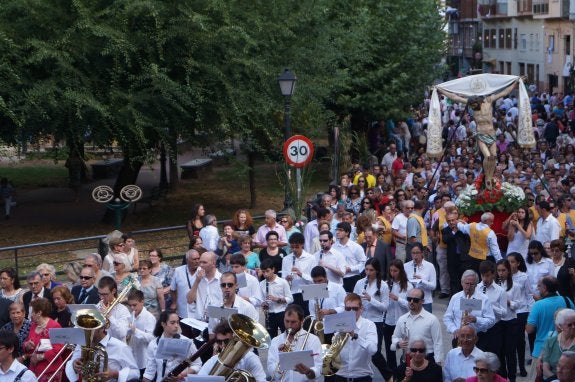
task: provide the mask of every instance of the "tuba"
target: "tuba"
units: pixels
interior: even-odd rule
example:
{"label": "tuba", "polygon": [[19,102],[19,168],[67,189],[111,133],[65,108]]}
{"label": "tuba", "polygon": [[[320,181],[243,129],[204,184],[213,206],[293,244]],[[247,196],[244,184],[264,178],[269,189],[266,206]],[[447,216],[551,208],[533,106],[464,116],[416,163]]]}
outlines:
{"label": "tuba", "polygon": [[338,333],[333,337],[331,346],[322,347],[322,373],[325,377],[329,377],[334,375],[341,367],[341,359],[340,355],[341,351],[351,336],[349,332],[344,335],[342,333]]}
{"label": "tuba", "polygon": [[235,365],[240,361],[251,348],[266,349],[269,347],[271,340],[267,331],[264,327],[254,320],[242,314],[233,314],[228,318],[228,322],[234,334],[230,341],[219,355],[215,364],[208,375],[225,377],[226,382],[256,382],[252,374],[244,370],[234,369]]}
{"label": "tuba", "polygon": [[107,370],[108,366],[108,355],[105,349],[99,344],[94,344],[93,338],[95,330],[99,329],[107,325],[107,319],[101,312],[95,309],[81,309],[73,314],[72,321],[75,326],[84,330],[85,340],[86,344],[81,347],[81,357],[82,365],[81,374],[83,381],[92,382],[102,382],[101,378],[95,376],[98,373],[102,370]]}

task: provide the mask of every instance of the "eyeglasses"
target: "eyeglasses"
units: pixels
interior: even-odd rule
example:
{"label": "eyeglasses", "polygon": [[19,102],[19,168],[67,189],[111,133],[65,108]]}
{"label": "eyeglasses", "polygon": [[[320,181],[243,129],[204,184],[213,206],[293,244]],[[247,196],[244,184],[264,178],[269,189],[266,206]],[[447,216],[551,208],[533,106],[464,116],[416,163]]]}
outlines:
{"label": "eyeglasses", "polygon": [[286,220],[281,220],[281,224],[285,224],[289,222]]}
{"label": "eyeglasses", "polygon": [[228,283],[220,283],[220,287],[223,288],[231,288],[235,286],[235,283],[231,283],[232,282]]}
{"label": "eyeglasses", "polygon": [[84,280],[88,280],[94,278],[91,276],[79,276],[79,279]]}
{"label": "eyeglasses", "polygon": [[229,339],[224,339],[222,340],[216,340],[215,342],[220,345],[227,345],[229,343]]}
{"label": "eyeglasses", "polygon": [[408,302],[411,302],[418,303],[422,300],[420,298],[412,297],[408,297],[406,298]]}
{"label": "eyeglasses", "polygon": [[426,349],[424,348],[409,348],[410,352],[415,353],[417,352],[422,353],[422,354],[426,352]]}
{"label": "eyeglasses", "polygon": [[474,372],[479,373],[487,373],[491,371],[487,368],[483,368],[473,367]]}
{"label": "eyeglasses", "polygon": [[346,306],[345,309],[347,311],[352,311],[352,310],[356,312],[360,310],[362,308],[360,307],[350,307]]}

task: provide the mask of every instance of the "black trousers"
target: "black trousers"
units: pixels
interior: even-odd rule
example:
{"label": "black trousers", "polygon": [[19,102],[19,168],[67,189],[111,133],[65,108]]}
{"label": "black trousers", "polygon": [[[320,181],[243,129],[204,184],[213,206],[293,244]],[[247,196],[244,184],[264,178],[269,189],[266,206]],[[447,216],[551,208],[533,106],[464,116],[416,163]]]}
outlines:
{"label": "black trousers", "polygon": [[384,325],[384,332],[385,348],[387,363],[388,367],[393,370],[397,368],[396,352],[391,350],[390,348],[392,340],[392,336],[395,329],[395,326],[388,325]]}
{"label": "black trousers", "polygon": [[[529,312],[517,313],[517,325],[520,332],[517,336],[516,348],[518,364],[520,370],[525,370],[525,353],[526,347],[525,334],[524,332]],[[530,348],[532,351],[533,347],[530,340]]]}
{"label": "black trousers", "polygon": [[485,352],[491,352],[499,356],[501,353],[503,334],[503,327],[501,321],[498,321],[495,325],[485,332],[478,332],[478,340],[477,347]]}
{"label": "black trousers", "polygon": [[309,306],[308,302],[303,300],[303,296],[302,293],[296,293],[292,295],[294,299],[293,303],[299,305],[303,308],[304,312],[304,316],[308,316],[310,314],[309,310]]}
{"label": "black trousers", "polygon": [[335,378],[335,382],[372,382],[372,378],[371,376],[367,376],[354,378],[347,378],[336,375]]}
{"label": "black trousers", "polygon": [[501,365],[499,375],[515,380],[517,372],[517,361],[516,357],[517,347],[517,336],[524,336],[524,330],[521,329],[518,324],[518,318],[507,321],[501,321],[503,333],[503,338],[502,351],[500,357]]}
{"label": "black trousers", "polygon": [[372,362],[376,367],[382,375],[384,380],[387,381],[393,374],[393,373],[381,352],[382,345],[383,341],[384,329],[384,322],[375,322],[377,333],[377,342],[378,344],[376,353],[372,357]]}
{"label": "black trousers", "polygon": [[351,276],[343,279],[343,284],[344,290],[348,293],[352,293],[357,282],[357,281],[361,279],[361,275],[354,275],[356,276]]}
{"label": "black trousers", "polygon": [[278,329],[280,334],[281,333],[285,331],[284,318],[284,313],[286,313],[282,311],[282,312],[273,313],[269,313],[269,327],[267,328],[271,337],[276,337],[278,334]]}

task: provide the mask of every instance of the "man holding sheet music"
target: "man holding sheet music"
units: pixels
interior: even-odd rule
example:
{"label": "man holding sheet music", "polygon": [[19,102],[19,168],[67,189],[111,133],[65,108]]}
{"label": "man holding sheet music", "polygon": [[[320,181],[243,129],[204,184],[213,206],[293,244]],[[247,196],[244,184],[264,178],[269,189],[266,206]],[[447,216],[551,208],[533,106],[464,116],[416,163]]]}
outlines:
{"label": "man holding sheet music", "polygon": [[291,253],[282,259],[282,278],[283,278],[290,283],[291,291],[294,299],[294,303],[299,305],[303,308],[306,315],[309,314],[307,305],[304,301],[302,295],[301,285],[306,285],[311,283],[311,270],[316,264],[315,257],[304,250],[304,238],[303,234],[297,232],[290,235],[289,242],[291,249]]}
{"label": "man holding sheet music", "polygon": [[[285,332],[272,339],[268,354],[267,366],[268,372],[274,382],[281,379],[282,371],[281,366],[284,362],[282,354],[288,354],[291,356],[297,356],[300,354],[289,354],[295,352],[306,351],[308,352],[302,355],[302,362],[297,364],[291,369],[286,371],[285,382],[305,382],[316,379],[320,376],[322,368],[321,345],[319,338],[313,334],[309,334],[307,341],[304,346],[307,331],[302,328],[304,317],[304,312],[300,305],[290,304],[286,309],[284,317]],[[292,351],[288,353],[287,344],[291,347]],[[309,361],[310,354],[307,353],[311,353],[313,360]],[[291,330],[288,336],[287,330]]]}
{"label": "man holding sheet music", "polygon": [[315,319],[317,319],[316,314],[316,301],[319,306],[320,321],[324,316],[344,312],[344,301],[346,293],[342,285],[334,283],[328,281],[326,271],[322,266],[315,266],[311,271],[311,275],[314,284],[324,284],[327,288],[327,296],[320,297],[314,298],[309,299],[309,309],[311,316]]}
{"label": "man holding sheet music", "polygon": [[495,324],[495,317],[493,309],[487,296],[481,292],[477,291],[476,287],[479,281],[477,273],[473,270],[466,270],[461,277],[461,283],[463,291],[459,292],[452,296],[443,318],[447,331],[453,335],[454,339],[458,338],[459,331],[464,325],[468,325],[474,328],[478,332],[485,332]]}
{"label": "man holding sheet music", "polygon": [[196,302],[196,319],[208,322],[207,306],[222,306],[222,291],[219,286],[221,274],[216,267],[216,263],[217,255],[212,252],[204,252],[200,257],[200,265],[197,270],[196,274],[196,278],[188,295],[188,303]]}
{"label": "man holding sheet music", "polygon": [[[209,319],[208,330],[211,338],[217,324],[222,321],[226,321],[228,316],[236,311],[236,312],[247,316],[256,321],[259,321],[259,316],[258,312],[252,304],[237,296],[236,292],[237,288],[237,283],[236,274],[229,272],[225,272],[220,278],[220,286],[223,298],[223,304],[219,306],[208,305],[208,313]],[[215,308],[219,308],[223,311],[219,315],[217,311],[211,311]]]}

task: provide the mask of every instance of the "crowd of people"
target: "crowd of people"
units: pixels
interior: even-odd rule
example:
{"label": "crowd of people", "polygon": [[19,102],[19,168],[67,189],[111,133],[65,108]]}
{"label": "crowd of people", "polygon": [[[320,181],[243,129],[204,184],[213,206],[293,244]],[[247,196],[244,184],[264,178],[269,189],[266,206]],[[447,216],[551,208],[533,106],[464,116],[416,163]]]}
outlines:
{"label": "crowd of people", "polygon": [[[179,266],[167,265],[159,248],[137,251],[133,235],[110,235],[103,253],[90,254],[80,263],[67,264],[64,270],[70,282],[58,283],[53,265],[43,263],[26,276],[27,287],[22,286],[14,268],[0,269],[0,381],[75,381],[94,373],[105,381],[177,381],[190,374],[208,374],[220,365],[217,357],[232,340],[233,330],[226,320],[209,315],[214,308],[234,311],[263,324],[272,338],[265,366],[255,352],[248,352],[234,368],[246,370],[259,382],[269,379],[297,382],[322,378],[339,382],[371,382],[376,368],[386,381],[515,381],[518,375],[526,376],[528,362],[543,381],[572,381],[575,377],[575,263],[569,246],[575,234],[575,136],[573,96],[533,95],[533,119],[538,141],[535,149],[521,149],[513,142],[518,107],[512,95],[495,102],[498,161],[494,177],[522,187],[526,201],[503,222],[504,235],[493,230],[495,215],[485,211],[478,222],[468,222],[457,207],[458,194],[481,175],[482,163],[475,154],[475,122],[471,111],[443,98],[446,155],[439,161],[425,156],[425,113],[414,113],[413,119],[376,123],[367,134],[374,160],[369,164],[356,164],[315,201],[313,218],[303,227],[295,227],[294,216],[266,210],[264,223],[257,228],[248,210],[238,210],[224,226],[200,204],[195,205],[186,226],[190,245]],[[92,306],[107,317],[104,324],[91,332],[92,344],[107,351],[107,367],[93,369],[78,345],[73,350],[50,341],[50,329],[80,326],[74,315],[77,304]],[[344,333],[325,333],[309,322],[322,322],[332,315],[344,316],[350,311],[356,326]],[[282,352],[309,349],[314,362],[299,363],[289,370],[281,370]],[[337,363],[322,362],[322,344],[338,346]],[[326,297],[308,299],[305,292],[311,284],[325,285]],[[437,299],[450,299],[442,320],[432,313]],[[181,367],[210,338],[212,347]],[[445,354],[443,342],[451,341],[453,349]],[[533,357],[525,359],[527,344]],[[451,337],[443,339],[442,325]]]}

